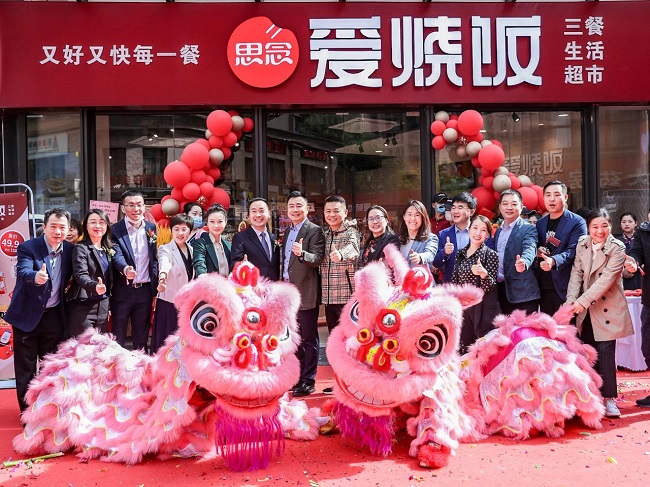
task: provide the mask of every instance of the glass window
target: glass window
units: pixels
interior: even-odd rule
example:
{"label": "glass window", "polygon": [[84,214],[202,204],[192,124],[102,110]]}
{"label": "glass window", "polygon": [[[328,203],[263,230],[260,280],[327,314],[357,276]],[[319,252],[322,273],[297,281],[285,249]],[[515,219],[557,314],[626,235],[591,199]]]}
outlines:
{"label": "glass window", "polygon": [[649,136],[649,110],[636,107],[601,107],[599,115],[600,186],[601,194],[601,205],[608,209],[612,218],[614,234],[621,234],[620,218],[623,213],[629,212],[633,214],[639,224],[649,219],[650,202],[648,190],[650,183],[648,175],[650,171]]}
{"label": "glass window", "polygon": [[[142,191],[147,205],[158,203],[163,196],[170,194],[171,189],[164,180],[164,170],[167,164],[180,158],[185,147],[201,138],[205,138],[207,113],[201,114],[181,114],[165,115],[117,114],[97,115],[96,120],[97,173],[97,200],[119,202],[122,194],[126,189],[136,188]],[[243,199],[252,193],[255,180],[252,155],[252,134],[245,134],[238,146],[234,148],[232,158],[220,164],[221,175],[214,185],[229,193],[231,201],[230,218],[233,225],[241,209]]]}
{"label": "glass window", "polygon": [[348,217],[364,221],[366,208],[378,203],[386,208],[394,225],[399,210],[411,198],[420,199],[421,192],[420,165],[420,112],[354,113],[300,112],[300,113],[267,114],[267,165],[269,173],[269,201],[276,217],[274,231],[283,231],[290,224],[286,214],[286,195],[297,189],[305,194],[310,204],[309,218],[322,225],[322,214],[325,197],[337,193],[346,199],[350,211]]}
{"label": "glass window", "polygon": [[69,210],[74,218],[80,218],[81,204],[85,197],[81,183],[82,177],[82,165],[80,148],[81,128],[80,113],[28,113],[27,118],[27,161],[28,185],[34,190],[35,210],[36,215],[42,215],[48,208],[61,207]]}

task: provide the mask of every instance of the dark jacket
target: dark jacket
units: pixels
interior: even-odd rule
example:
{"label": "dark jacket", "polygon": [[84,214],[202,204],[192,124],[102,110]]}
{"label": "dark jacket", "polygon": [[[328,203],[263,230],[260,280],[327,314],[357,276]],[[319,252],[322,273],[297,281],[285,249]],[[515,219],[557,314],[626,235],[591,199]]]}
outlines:
{"label": "dark jacket", "polygon": [[[373,242],[372,239],[365,243],[359,257],[359,269],[371,262],[380,260],[384,258],[384,249],[389,244],[394,244],[398,250],[400,246],[399,236],[397,234],[385,232],[383,235]],[[370,249],[367,248],[371,245]]]}
{"label": "dark jacket", "polygon": [[73,281],[66,295],[67,301],[76,300],[87,300],[89,299],[96,300],[101,298],[96,292],[96,287],[98,283],[98,278],[102,278],[107,290],[108,297],[111,293],[113,270],[111,265],[113,249],[105,251],[109,264],[106,274],[102,270],[100,256],[100,251],[90,242],[80,242],[74,248],[72,253]]}
{"label": "dark jacket", "polygon": [[[125,220],[123,219],[112,226],[112,240],[116,244],[113,248],[116,252],[111,262],[115,272],[115,278],[113,284],[113,297],[122,297],[131,292],[133,284],[131,279],[127,285],[127,281],[123,274],[124,268],[129,265],[135,267],[135,261],[134,254],[127,229]],[[158,270],[157,261],[156,226],[152,223],[145,221],[145,230],[148,236],[147,241],[149,257],[149,268],[150,286],[153,297],[156,294]],[[116,277],[118,273],[123,276],[120,278]]]}
{"label": "dark jacket", "polygon": [[644,222],[639,227],[635,233],[631,248],[628,253],[629,256],[635,259],[639,266],[644,265],[645,276],[642,279],[642,304],[645,306],[650,306],[650,266],[644,264],[650,263],[650,222]]}
{"label": "dark jacket", "polygon": [[[433,264],[436,268],[444,270],[444,282],[451,282],[456,256],[459,250],[456,240],[456,225],[451,225],[453,226],[441,230],[438,236],[438,250],[434,259]],[[444,253],[444,249],[447,237],[449,237],[450,241],[454,246],[454,252],[448,255]],[[494,240],[490,237],[484,242],[487,248],[494,250]]]}
{"label": "dark jacket", "polygon": [[259,269],[261,276],[276,281],[280,280],[280,248],[277,242],[275,235],[267,232],[270,241],[271,249],[271,260],[267,255],[264,249],[261,241],[253,227],[248,227],[247,229],[234,235],[232,242],[231,255],[231,271],[235,263],[244,260],[244,255],[246,255],[247,260]]}
{"label": "dark jacket", "polygon": [[[208,273],[219,273],[219,264],[215,249],[209,232],[204,232],[200,238],[194,240],[193,245],[193,263],[195,271],[195,277]],[[231,252],[230,243],[221,236],[221,242],[223,246],[227,262],[228,270],[231,266]]]}

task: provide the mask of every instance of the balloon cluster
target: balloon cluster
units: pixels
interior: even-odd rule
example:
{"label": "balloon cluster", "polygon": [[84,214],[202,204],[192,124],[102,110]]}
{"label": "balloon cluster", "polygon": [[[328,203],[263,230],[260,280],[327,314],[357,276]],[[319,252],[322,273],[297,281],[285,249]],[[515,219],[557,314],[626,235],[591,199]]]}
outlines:
{"label": "balloon cluster", "polygon": [[439,151],[447,147],[451,160],[462,160],[470,158],[473,166],[480,170],[479,186],[471,192],[477,199],[477,209],[493,210],[502,192],[507,189],[515,189],[522,195],[523,203],[528,209],[536,209],[540,214],[545,211],[543,200],[543,191],[541,187],[533,184],[530,178],[526,175],[516,175],[503,166],[505,156],[501,142],[494,139],[490,140],[486,139],[481,131],[483,127],[483,119],[480,113],[474,110],[467,110],[458,115],[440,111],[435,114],[435,119],[430,128],[433,135],[432,146]]}
{"label": "balloon cluster", "polygon": [[171,194],[163,197],[161,203],[153,205],[150,211],[158,224],[166,222],[168,217],[178,214],[187,202],[196,202],[205,209],[217,203],[228,209],[230,202],[229,193],[214,185],[221,177],[221,164],[232,157],[233,148],[245,133],[251,132],[254,126],[253,119],[241,117],[236,111],[215,110],[207,116],[205,138],[198,139],[185,147],[180,159],[169,163],[164,170],[164,180],[172,189]]}

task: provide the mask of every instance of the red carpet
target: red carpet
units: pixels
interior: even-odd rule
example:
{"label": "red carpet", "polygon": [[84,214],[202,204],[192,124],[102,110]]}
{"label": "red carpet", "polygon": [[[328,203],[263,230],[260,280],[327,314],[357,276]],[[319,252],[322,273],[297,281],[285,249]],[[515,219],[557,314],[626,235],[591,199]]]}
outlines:
{"label": "red carpet", "polygon": [[[634,373],[618,372],[622,418],[613,420],[605,419],[603,429],[597,431],[586,428],[577,420],[569,421],[565,437],[557,439],[535,438],[522,443],[495,436],[476,444],[462,444],[447,468],[435,471],[420,469],[416,460],[408,456],[408,437],[399,435],[392,455],[387,458],[376,458],[344,441],[337,435],[320,438],[315,442],[303,443],[287,441],[287,450],[268,469],[251,473],[234,473],[226,469],[219,458],[201,460],[183,459],[161,462],[151,457],[141,465],[132,466],[104,463],[97,460],[81,464],[73,454],[33,464],[0,469],[0,486],[38,486],[57,487],[110,486],[150,487],[161,486],[244,486],[248,485],[269,486],[433,486],[440,487],[465,485],[469,486],[566,487],[580,486],[643,487],[650,485],[650,409],[637,408],[633,401],[650,393],[650,372]],[[12,450],[11,439],[20,432],[17,403],[14,390],[1,390],[0,395],[0,456],[3,461],[22,458]],[[327,398],[319,391],[332,384],[331,367],[320,367],[316,394],[308,398],[309,405],[317,405]]]}

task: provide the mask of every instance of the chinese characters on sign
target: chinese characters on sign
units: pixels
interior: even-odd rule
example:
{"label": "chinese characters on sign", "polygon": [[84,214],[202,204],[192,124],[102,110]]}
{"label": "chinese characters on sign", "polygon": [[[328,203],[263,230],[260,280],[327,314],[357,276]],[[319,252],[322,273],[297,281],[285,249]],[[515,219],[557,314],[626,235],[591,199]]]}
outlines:
{"label": "chinese characters on sign", "polygon": [[[368,18],[344,19],[310,19],[310,59],[317,62],[316,74],[311,81],[311,87],[317,87],[324,83],[326,88],[337,88],[354,85],[372,88],[382,88],[384,80],[377,75],[382,57],[381,36],[381,17],[376,16]],[[407,16],[400,18],[391,18],[390,25],[391,63],[401,73],[390,81],[393,87],[401,86],[412,80],[415,87],[433,86],[443,77],[455,86],[463,87],[463,79],[457,72],[463,61],[461,26],[463,19],[444,16],[429,18],[415,18]],[[526,83],[537,86],[542,85],[542,77],[536,74],[540,59],[541,16],[496,18],[494,22],[495,48],[492,42],[492,19],[473,15],[471,22],[471,50],[472,86],[496,86],[505,83],[510,86]],[[496,72],[493,77],[484,73],[488,70]],[[526,55],[521,52],[527,49]]]}
{"label": "chinese characters on sign", "polygon": [[155,57],[178,57],[182,59],[184,65],[191,64],[198,65],[199,51],[199,46],[186,44],[178,52],[154,52],[153,46],[138,45],[131,51],[124,45],[113,45],[108,53],[104,54],[104,46],[88,46],[88,50],[84,51],[84,46],[67,44],[60,51],[60,56],[57,56],[58,46],[42,46],[45,58],[40,61],[41,65],[50,63],[57,65],[63,61],[63,65],[82,65],[82,58],[86,56],[85,64],[91,65],[97,63],[104,65],[110,60],[112,65],[128,65],[132,62],[148,65],[154,62]]}
{"label": "chinese characters on sign", "polygon": [[[604,60],[604,42],[597,37],[602,37],[604,26],[603,17],[589,16],[584,22],[579,18],[566,18],[564,36],[566,40],[565,51],[565,59],[567,63],[564,70],[565,84],[580,85],[587,83],[597,84],[603,82],[604,67],[595,62]],[[590,39],[585,42],[581,37],[586,35]]]}
{"label": "chinese characters on sign", "polygon": [[536,185],[554,179],[560,179],[559,175],[564,172],[563,163],[563,153],[562,148],[548,151],[539,152],[510,157],[505,160],[504,165],[509,171],[515,174],[527,174]]}

